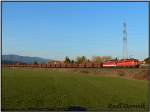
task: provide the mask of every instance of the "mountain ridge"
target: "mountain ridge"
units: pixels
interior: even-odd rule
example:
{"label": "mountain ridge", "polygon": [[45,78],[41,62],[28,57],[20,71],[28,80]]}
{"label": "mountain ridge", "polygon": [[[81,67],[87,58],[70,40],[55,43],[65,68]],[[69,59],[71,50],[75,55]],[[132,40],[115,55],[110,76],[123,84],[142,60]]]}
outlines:
{"label": "mountain ridge", "polygon": [[21,62],[29,64],[31,64],[35,62],[40,63],[49,63],[47,62],[52,61],[54,60],[39,57],[25,56],[13,54],[4,54],[6,55],[2,55],[2,61],[4,65],[6,61],[7,63],[11,62],[13,63],[17,62]]}

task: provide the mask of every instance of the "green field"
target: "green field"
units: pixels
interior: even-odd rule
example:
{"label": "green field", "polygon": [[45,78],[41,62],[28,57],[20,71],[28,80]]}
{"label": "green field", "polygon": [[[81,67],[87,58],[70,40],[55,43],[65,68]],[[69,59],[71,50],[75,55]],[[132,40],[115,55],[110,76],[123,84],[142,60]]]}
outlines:
{"label": "green field", "polygon": [[[131,105],[136,104],[143,104],[148,105],[148,81],[132,80],[116,77],[105,77],[89,74],[77,73],[69,71],[68,72],[52,70],[42,69],[21,69],[3,68],[2,71],[2,109],[5,110],[43,110],[63,110],[76,109],[91,110],[95,110],[110,109],[107,107],[111,104],[116,105],[119,103],[122,103]],[[117,108],[110,108],[115,109]]]}

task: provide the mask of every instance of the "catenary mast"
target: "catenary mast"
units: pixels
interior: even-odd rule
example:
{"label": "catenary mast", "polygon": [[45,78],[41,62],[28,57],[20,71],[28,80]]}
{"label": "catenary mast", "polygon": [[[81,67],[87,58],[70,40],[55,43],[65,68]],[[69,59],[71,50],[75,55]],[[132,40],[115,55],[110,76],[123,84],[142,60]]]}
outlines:
{"label": "catenary mast", "polygon": [[127,42],[127,26],[125,22],[123,24],[123,59],[128,59],[128,55]]}

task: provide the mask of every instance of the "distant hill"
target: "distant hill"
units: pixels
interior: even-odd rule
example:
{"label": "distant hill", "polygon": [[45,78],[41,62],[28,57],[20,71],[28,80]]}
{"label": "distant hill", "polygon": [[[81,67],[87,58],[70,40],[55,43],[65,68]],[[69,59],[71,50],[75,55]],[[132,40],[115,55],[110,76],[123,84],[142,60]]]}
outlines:
{"label": "distant hill", "polygon": [[35,61],[39,63],[48,63],[48,61],[53,61],[48,59],[37,57],[24,56],[16,55],[12,54],[10,55],[2,55],[2,63],[5,64],[13,64],[17,62],[21,62],[25,63],[30,64],[34,63]]}
{"label": "distant hill", "polygon": [[3,60],[2,59],[2,64],[16,64],[18,62],[15,61]]}

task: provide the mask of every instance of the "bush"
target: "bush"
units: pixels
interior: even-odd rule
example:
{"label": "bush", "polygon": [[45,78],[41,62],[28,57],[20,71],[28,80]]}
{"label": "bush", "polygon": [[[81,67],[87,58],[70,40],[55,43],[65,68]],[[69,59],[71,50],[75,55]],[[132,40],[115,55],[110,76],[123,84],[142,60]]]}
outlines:
{"label": "bush", "polygon": [[118,71],[118,75],[121,76],[125,76],[125,73],[122,71]]}
{"label": "bush", "polygon": [[85,70],[81,70],[81,73],[89,73],[89,71]]}

